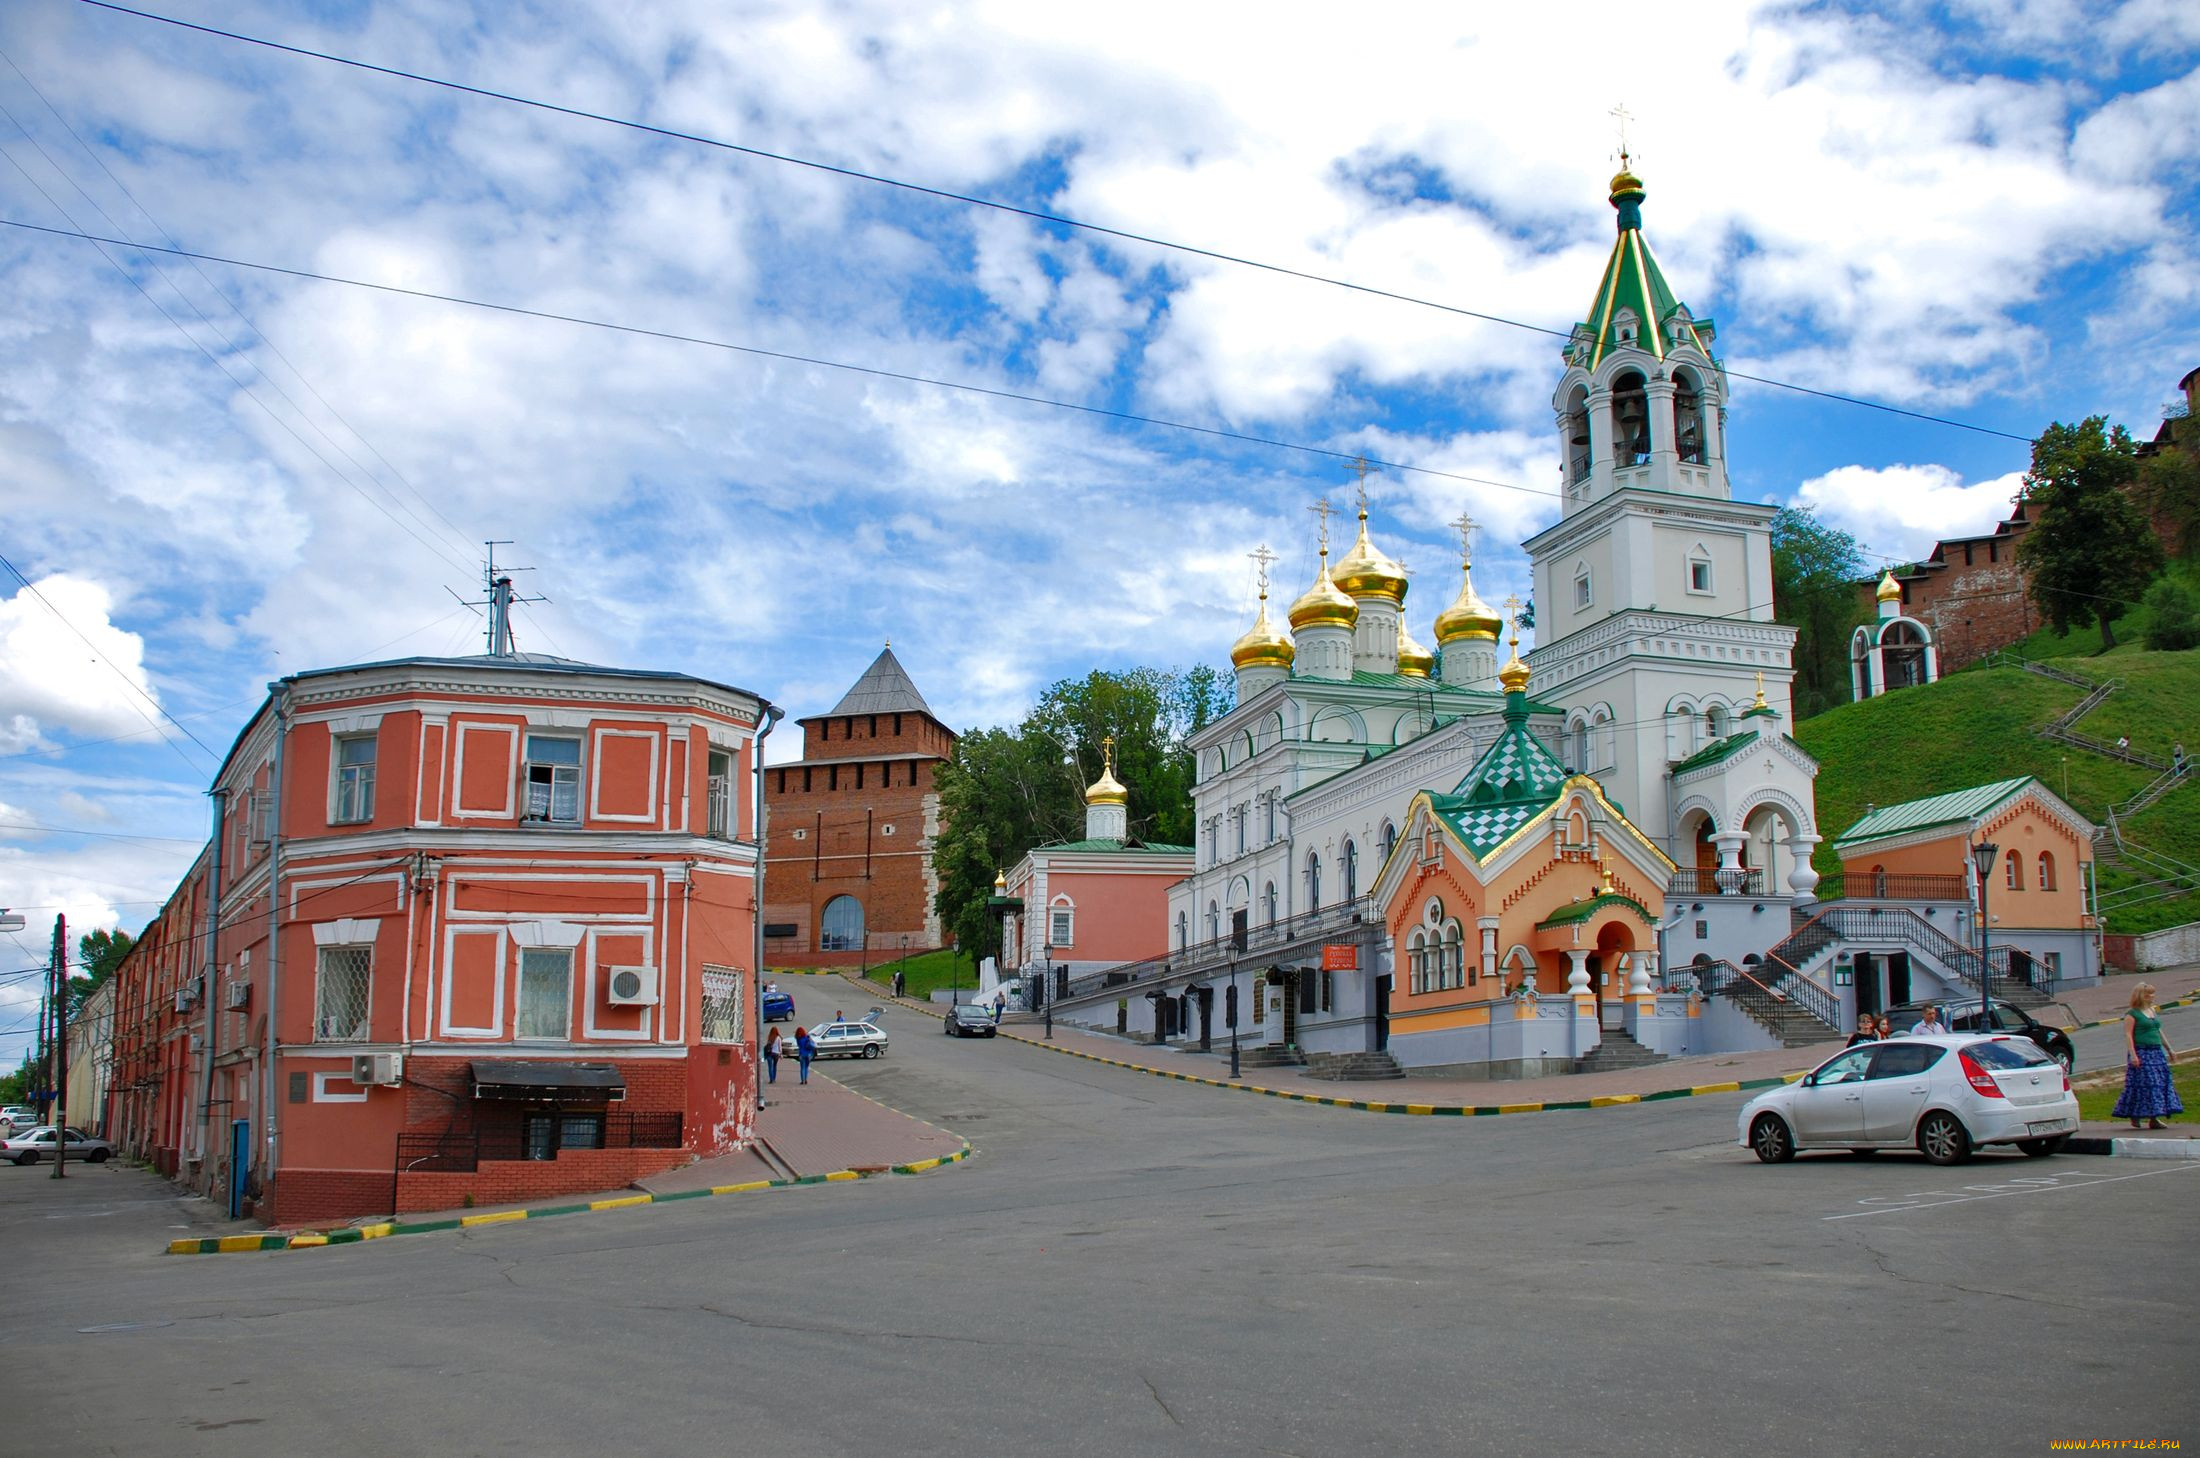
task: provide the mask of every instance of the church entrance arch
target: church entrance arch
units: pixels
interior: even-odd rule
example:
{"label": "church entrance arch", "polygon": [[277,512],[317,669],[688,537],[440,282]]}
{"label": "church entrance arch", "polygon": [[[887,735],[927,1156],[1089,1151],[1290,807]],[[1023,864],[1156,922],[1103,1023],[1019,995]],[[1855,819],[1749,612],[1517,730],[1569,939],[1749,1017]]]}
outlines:
{"label": "church entrance arch", "polygon": [[1612,920],[1598,932],[1597,945],[1590,959],[1590,988],[1597,999],[1600,1027],[1608,1030],[1623,1026],[1626,986],[1636,941],[1624,922]]}

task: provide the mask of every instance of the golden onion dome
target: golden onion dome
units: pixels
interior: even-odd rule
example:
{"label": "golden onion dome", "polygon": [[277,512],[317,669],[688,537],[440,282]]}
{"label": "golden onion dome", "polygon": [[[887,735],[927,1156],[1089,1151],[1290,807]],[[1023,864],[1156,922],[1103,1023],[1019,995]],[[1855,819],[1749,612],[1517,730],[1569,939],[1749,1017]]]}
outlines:
{"label": "golden onion dome", "polygon": [[1514,655],[1498,672],[1498,680],[1506,693],[1524,692],[1531,677],[1531,671],[1528,665],[1517,656],[1517,646],[1515,646]]}
{"label": "golden onion dome", "polygon": [[1426,678],[1430,676],[1436,661],[1433,653],[1413,638],[1407,628],[1402,615],[1399,620],[1397,639],[1398,672],[1401,676]]}
{"label": "golden onion dome", "polygon": [[1295,657],[1295,648],[1289,637],[1275,627],[1266,615],[1267,594],[1264,588],[1260,594],[1260,604],[1255,624],[1232,646],[1231,657],[1234,667],[1240,670],[1262,667],[1290,669]]}
{"label": "golden onion dome", "polygon": [[1359,532],[1354,546],[1337,565],[1334,580],[1339,588],[1354,599],[1381,597],[1401,606],[1409,586],[1403,569],[1371,544],[1367,528],[1367,513],[1363,508],[1359,514]]}
{"label": "golden onion dome", "polygon": [[1878,602],[1900,601],[1902,594],[1902,589],[1890,569],[1885,571],[1875,593]]}
{"label": "golden onion dome", "polygon": [[1502,630],[1503,620],[1497,610],[1478,597],[1471,580],[1471,564],[1463,564],[1462,588],[1454,602],[1436,617],[1434,629],[1439,646],[1471,638],[1496,642]]}
{"label": "golden onion dome", "polygon": [[1289,609],[1288,620],[1294,633],[1316,627],[1341,627],[1349,630],[1357,624],[1358,604],[1338,588],[1331,578],[1324,551],[1315,583]]}
{"label": "golden onion dome", "polygon": [[1624,167],[1611,178],[1609,191],[1612,199],[1615,203],[1623,196],[1630,193],[1643,195],[1645,191],[1643,181],[1627,167]]}
{"label": "golden onion dome", "polygon": [[1084,798],[1087,805],[1127,805],[1127,787],[1117,780],[1113,772],[1114,737],[1110,734],[1104,741],[1104,766],[1102,776],[1086,789]]}

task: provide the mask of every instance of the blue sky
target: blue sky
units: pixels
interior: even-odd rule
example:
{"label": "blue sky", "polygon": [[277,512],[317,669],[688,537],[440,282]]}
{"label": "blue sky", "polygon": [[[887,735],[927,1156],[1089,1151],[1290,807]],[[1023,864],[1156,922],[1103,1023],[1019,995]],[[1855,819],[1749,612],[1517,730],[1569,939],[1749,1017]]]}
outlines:
{"label": "blue sky", "polygon": [[[522,647],[730,679],[802,713],[829,705],[889,636],[934,705],[957,727],[1014,719],[1047,682],[1095,667],[1223,661],[1252,604],[1251,549],[1273,545],[1284,594],[1311,574],[1314,496],[1343,494],[1344,471],[1314,456],[715,351],[140,255],[0,229],[0,548],[70,620],[0,578],[0,904],[28,910],[34,930],[0,946],[0,1059],[56,909],[81,927],[143,924],[190,858],[212,762],[197,744],[147,728],[144,694],[222,751],[271,678],[313,665],[475,649],[479,542],[494,536],[548,602],[520,618]],[[695,3],[607,8],[415,3],[299,6],[171,0],[168,15],[1030,207],[1564,330],[1585,312],[1612,234],[1613,105],[1627,105],[1650,235],[1681,298],[1717,320],[1733,368],[2029,435],[2050,419],[2104,412],[2148,435],[2194,356],[2200,9],[2187,3],[1723,4],[1570,8],[1561,27],[1539,6],[1267,7],[1255,29],[1233,7]],[[608,319],[1383,457],[1528,489],[1389,471],[1371,479],[1378,538],[1428,583],[1408,603],[1424,639],[1456,557],[1446,522],[1464,508],[1489,525],[1476,568],[1486,597],[1527,588],[1519,542],[1554,514],[1556,341],[1539,334],[248,47],[63,0],[23,0],[0,11],[0,215],[289,266]],[[2020,443],[1740,384],[1729,435],[1739,493],[1811,504],[1890,558],[1994,521],[2026,459]]]}

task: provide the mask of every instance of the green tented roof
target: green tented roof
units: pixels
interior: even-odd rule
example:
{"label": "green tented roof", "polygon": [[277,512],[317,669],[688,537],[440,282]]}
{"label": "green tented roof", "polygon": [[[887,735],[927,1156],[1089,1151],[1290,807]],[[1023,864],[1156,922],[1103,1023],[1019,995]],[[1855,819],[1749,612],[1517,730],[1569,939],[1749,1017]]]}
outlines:
{"label": "green tented roof", "polygon": [[2032,776],[2026,776],[1870,810],[1836,839],[1836,847],[1853,842],[1875,840],[1931,827],[1972,823],[1988,815],[2035,782]]}
{"label": "green tented roof", "polygon": [[[1634,344],[1662,361],[1669,351],[1665,325],[1683,309],[1667,283],[1640,226],[1639,211],[1632,205],[1622,206],[1617,237],[1588,319],[1576,326],[1575,339],[1585,328],[1593,339],[1586,367],[1593,370],[1621,343],[1618,333],[1620,311],[1631,310],[1637,322]],[[1715,330],[1711,320],[1690,320],[1689,339],[1708,356]],[[1615,198],[1615,205],[1630,195],[1639,204],[1640,192]]]}
{"label": "green tented roof", "polygon": [[1570,775],[1566,768],[1527,729],[1525,712],[1508,712],[1507,728],[1479,758],[1449,795],[1430,794],[1431,807],[1479,859],[1503,843],[1512,833],[1556,801]]}

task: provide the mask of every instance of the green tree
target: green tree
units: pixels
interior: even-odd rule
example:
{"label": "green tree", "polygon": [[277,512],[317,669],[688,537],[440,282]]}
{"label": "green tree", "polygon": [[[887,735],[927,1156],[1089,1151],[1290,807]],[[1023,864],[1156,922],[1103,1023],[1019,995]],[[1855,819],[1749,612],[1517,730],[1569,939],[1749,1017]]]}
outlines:
{"label": "green tree", "polygon": [[2148,648],[2155,651],[2181,651],[2200,647],[2200,596],[2170,576],[2165,575],[2155,581],[2142,601],[2147,613],[2145,639]]}
{"label": "green tree", "polygon": [[942,829],[933,852],[940,883],[935,904],[962,949],[980,956],[998,952],[999,918],[985,907],[996,875],[1037,845],[1081,839],[1084,833],[1083,791],[1103,772],[1106,739],[1113,736],[1117,777],[1128,787],[1127,829],[1132,840],[1179,845],[1191,841],[1193,762],[1187,740],[1233,706],[1229,680],[1204,664],[1178,674],[1145,667],[1119,672],[1098,671],[1051,685],[1015,729],[972,730],[959,740],[955,760],[938,771]]}
{"label": "green tree", "polygon": [[2018,544],[2019,558],[2029,572],[2031,596],[2057,633],[2090,619],[2099,625],[2103,652],[2115,646],[2113,624],[2145,590],[2162,561],[2161,546],[2130,490],[2139,472],[2133,444],[2122,426],[2111,428],[2097,415],[2075,425],[2052,423],[2035,442],[2026,484],[2028,500],[2038,507],[2035,523]]}
{"label": "green tree", "polygon": [[72,1017],[90,995],[112,975],[135,944],[135,939],[128,932],[99,930],[79,937],[77,963],[83,975],[72,976],[68,982],[69,1008]]}
{"label": "green tree", "polygon": [[1850,699],[1849,636],[1870,615],[1855,584],[1865,571],[1864,560],[1854,537],[1819,520],[1808,507],[1793,506],[1780,509],[1771,525],[1775,620],[1798,629],[1795,657],[1794,710],[1797,719],[1807,718]]}

